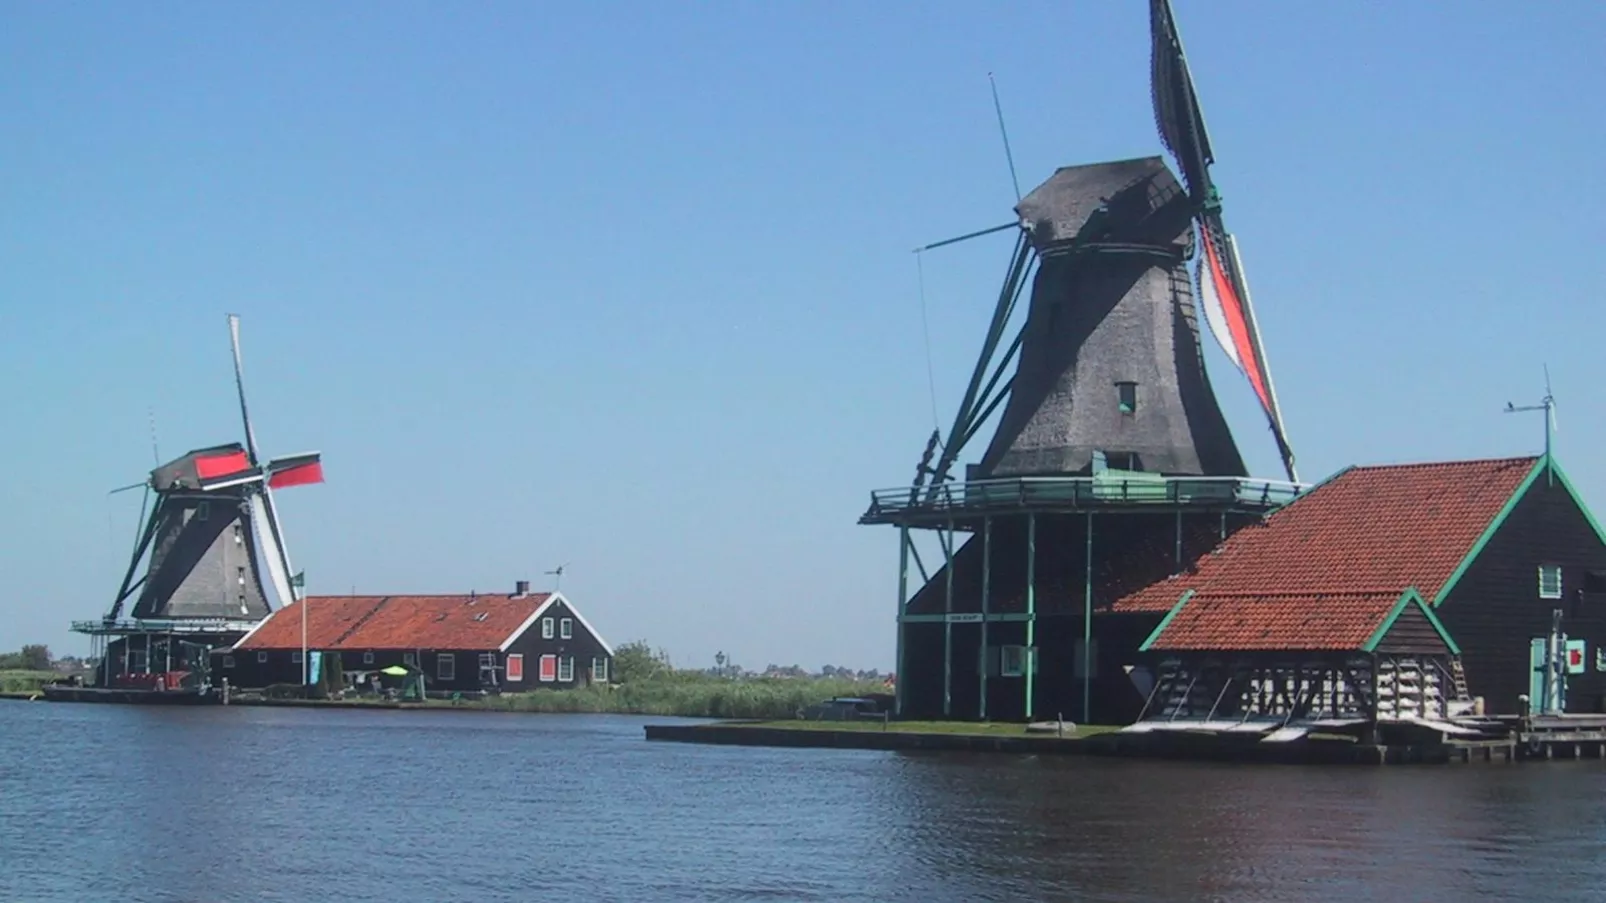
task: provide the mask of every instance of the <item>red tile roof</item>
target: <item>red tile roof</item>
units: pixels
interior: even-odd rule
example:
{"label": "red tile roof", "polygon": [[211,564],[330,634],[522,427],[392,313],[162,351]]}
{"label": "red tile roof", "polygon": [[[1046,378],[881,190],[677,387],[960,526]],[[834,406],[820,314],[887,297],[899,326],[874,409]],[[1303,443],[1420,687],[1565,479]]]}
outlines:
{"label": "red tile roof", "polygon": [[1124,612],[1168,612],[1188,589],[1202,596],[1246,597],[1271,593],[1289,597],[1373,593],[1397,597],[1412,586],[1430,604],[1536,465],[1535,457],[1441,463],[1355,467],[1345,470],[1260,523],[1240,529],[1190,570],[1117,600],[1112,610]]}
{"label": "red tile roof", "polygon": [[1361,650],[1399,601],[1401,592],[1361,592],[1321,594],[1193,595],[1163,625],[1146,648],[1157,651],[1216,650],[1247,651],[1276,650],[1328,651]]}
{"label": "red tile roof", "polygon": [[520,598],[496,595],[351,596],[312,596],[276,611],[236,646],[241,649],[300,648],[302,641],[302,607],[306,606],[307,646],[323,650],[447,649],[452,650],[497,650],[554,597],[547,593],[532,593]]}

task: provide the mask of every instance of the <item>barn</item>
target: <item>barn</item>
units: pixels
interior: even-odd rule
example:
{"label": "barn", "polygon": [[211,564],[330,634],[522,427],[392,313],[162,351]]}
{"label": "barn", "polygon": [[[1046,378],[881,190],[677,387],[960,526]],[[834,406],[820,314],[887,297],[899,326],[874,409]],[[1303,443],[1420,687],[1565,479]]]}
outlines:
{"label": "barn", "polygon": [[387,667],[402,666],[421,671],[429,693],[515,692],[540,688],[567,689],[612,680],[614,650],[570,600],[559,593],[531,593],[523,580],[512,594],[388,595],[309,596],[277,610],[235,644],[216,653],[213,673],[244,689],[317,682],[310,670],[335,655],[349,682],[360,682]]}
{"label": "barn", "polygon": [[1220,717],[1223,712],[1274,714],[1327,704],[1353,692],[1373,717],[1385,704],[1443,718],[1454,712],[1453,702],[1480,700],[1489,714],[1606,712],[1606,535],[1552,455],[1533,457],[1346,468],[1259,523],[1240,529],[1189,569],[1115,602],[1115,613],[1160,618],[1143,646],[1151,672],[1133,676],[1149,693],[1146,715]]}

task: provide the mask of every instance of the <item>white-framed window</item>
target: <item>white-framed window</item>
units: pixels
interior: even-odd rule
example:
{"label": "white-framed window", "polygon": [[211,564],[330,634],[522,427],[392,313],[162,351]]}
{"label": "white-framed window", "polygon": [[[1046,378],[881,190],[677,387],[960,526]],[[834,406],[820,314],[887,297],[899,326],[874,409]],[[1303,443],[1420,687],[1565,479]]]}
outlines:
{"label": "white-framed window", "polygon": [[565,655],[558,658],[558,682],[571,682],[574,676],[573,671],[574,660],[572,656]]}
{"label": "white-framed window", "polygon": [[606,682],[608,679],[608,662],[606,657],[602,656],[597,656],[593,658],[591,668],[592,680],[596,682]]}
{"label": "white-framed window", "polygon": [[297,664],[303,663],[303,653],[299,650],[295,650],[291,652],[291,662]]}
{"label": "white-framed window", "polygon": [[1539,598],[1548,600],[1561,599],[1563,595],[1562,576],[1562,568],[1558,565],[1540,565],[1538,570],[1539,586]]}
{"label": "white-framed window", "polygon": [[549,655],[542,655],[539,660],[539,666],[538,679],[542,682],[551,682],[557,679],[557,656],[548,654]]}
{"label": "white-framed window", "polygon": [[225,669],[231,669],[235,667],[235,661],[233,655],[226,655],[222,657],[222,664]]}
{"label": "white-framed window", "polygon": [[267,651],[258,651],[256,657],[257,663],[262,664],[267,663],[269,657]]}
{"label": "white-framed window", "polygon": [[523,678],[523,654],[508,654],[506,662],[506,676],[508,681],[513,682],[522,682]]}
{"label": "white-framed window", "polygon": [[[416,654],[412,652],[403,652],[403,665],[416,667]],[[366,660],[365,663],[369,663]]]}
{"label": "white-framed window", "polygon": [[455,680],[455,656],[451,653],[438,653],[436,658],[437,670],[437,679],[447,681]]}
{"label": "white-framed window", "polygon": [[479,656],[479,665],[480,669],[494,669],[496,666],[496,653],[481,653]]}
{"label": "white-framed window", "polygon": [[364,651],[362,661],[364,665],[371,665],[375,663],[375,657],[373,651]]}
{"label": "white-framed window", "polygon": [[550,617],[546,617],[542,619],[542,637],[549,640],[554,638],[554,619]]}
{"label": "white-framed window", "polygon": [[561,619],[559,623],[560,633],[560,638],[565,639],[571,639],[573,635],[573,623],[572,619],[567,617]]}

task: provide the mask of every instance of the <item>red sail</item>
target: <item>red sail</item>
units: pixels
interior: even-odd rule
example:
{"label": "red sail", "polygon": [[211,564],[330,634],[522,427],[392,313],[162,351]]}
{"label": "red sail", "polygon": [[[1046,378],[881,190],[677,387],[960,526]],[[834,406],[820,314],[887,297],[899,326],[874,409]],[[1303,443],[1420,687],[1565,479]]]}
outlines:
{"label": "red sail", "polygon": [[315,461],[275,471],[270,477],[268,485],[272,488],[283,488],[291,486],[319,483],[324,482],[324,476],[321,461]]}

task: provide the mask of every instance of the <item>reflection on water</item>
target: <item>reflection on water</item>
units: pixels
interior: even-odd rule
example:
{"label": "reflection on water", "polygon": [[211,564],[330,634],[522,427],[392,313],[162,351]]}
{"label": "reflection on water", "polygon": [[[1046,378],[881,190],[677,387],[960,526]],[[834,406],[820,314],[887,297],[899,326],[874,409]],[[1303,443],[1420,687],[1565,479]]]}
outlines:
{"label": "reflection on water", "polygon": [[1377,899],[1423,901],[1533,899],[1588,899],[1606,882],[1606,857],[1600,857],[1606,773],[1599,762],[1418,768],[1261,767],[952,754],[752,749],[645,743],[639,718],[247,708],[172,709],[0,702],[0,901],[366,901],[567,898],[589,900],[969,900],[1234,901]]}

